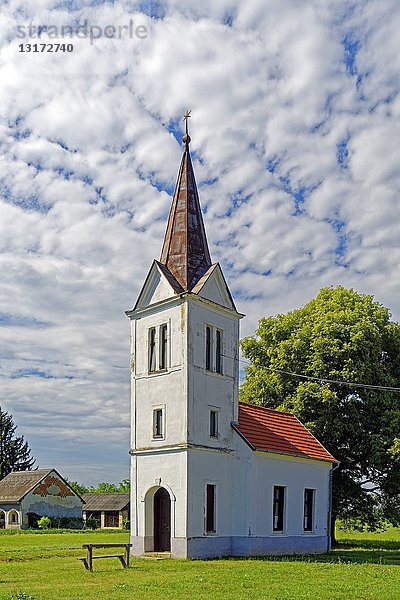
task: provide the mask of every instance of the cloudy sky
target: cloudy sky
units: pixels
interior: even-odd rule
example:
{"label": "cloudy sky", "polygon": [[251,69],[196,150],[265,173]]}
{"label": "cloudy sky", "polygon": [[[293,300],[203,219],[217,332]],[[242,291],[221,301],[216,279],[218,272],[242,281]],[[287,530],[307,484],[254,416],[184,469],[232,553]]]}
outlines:
{"label": "cloudy sky", "polygon": [[[123,312],[133,305],[153,258],[159,256],[181,152],[182,113],[192,109],[191,129],[193,158],[213,260],[221,263],[240,310],[248,315],[242,323],[242,336],[253,332],[259,317],[300,307],[323,286],[339,284],[372,294],[399,318],[399,216],[400,12],[398,0],[187,0],[156,2],[81,0],[3,0],[0,9],[0,406],[13,414],[18,430],[27,438],[40,466],[55,466],[67,477],[90,484],[102,480],[121,481],[129,472],[129,324]],[[72,53],[19,52],[19,43],[73,42]],[[54,39],[56,28],[86,24],[97,38]],[[28,37],[28,26],[47,26],[40,39]],[[98,30],[115,26],[115,37],[100,37]]]}

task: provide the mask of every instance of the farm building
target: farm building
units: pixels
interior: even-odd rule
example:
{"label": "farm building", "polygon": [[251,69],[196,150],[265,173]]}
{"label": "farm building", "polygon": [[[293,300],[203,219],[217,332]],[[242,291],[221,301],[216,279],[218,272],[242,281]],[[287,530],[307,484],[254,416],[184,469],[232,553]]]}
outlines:
{"label": "farm building", "polygon": [[23,528],[34,527],[40,517],[45,516],[54,518],[81,519],[83,500],[70,486],[55,469],[39,469],[30,471],[13,471],[0,481],[0,528]]}
{"label": "farm building", "polygon": [[130,497],[129,493],[86,493],[81,496],[85,502],[83,510],[83,515],[85,522],[90,518],[95,519],[99,528],[123,528],[125,522],[129,520],[130,504]]}
{"label": "farm building", "polygon": [[205,557],[280,554],[323,553],[330,549],[330,481],[336,460],[293,415],[238,402],[239,356],[239,323],[244,315],[238,312],[219,263],[212,264],[189,149],[190,138],[186,131],[183,154],[160,260],[154,261],[133,309],[126,312],[131,322],[131,490],[131,538],[133,555],[141,555],[149,551],[166,552],[175,557],[201,558]]}

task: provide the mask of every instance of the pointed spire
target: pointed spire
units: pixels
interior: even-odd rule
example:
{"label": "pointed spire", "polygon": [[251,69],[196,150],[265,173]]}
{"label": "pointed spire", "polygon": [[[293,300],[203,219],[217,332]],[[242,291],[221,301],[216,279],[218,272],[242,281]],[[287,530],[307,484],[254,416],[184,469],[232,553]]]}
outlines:
{"label": "pointed spire", "polygon": [[184,143],[184,149],[167,227],[160,262],[166,266],[185,291],[191,291],[198,281],[211,266],[211,260],[202,215],[193,168],[190,156],[189,146],[191,139],[188,132],[188,120],[191,111],[186,111],[184,116],[186,132],[182,139]]}

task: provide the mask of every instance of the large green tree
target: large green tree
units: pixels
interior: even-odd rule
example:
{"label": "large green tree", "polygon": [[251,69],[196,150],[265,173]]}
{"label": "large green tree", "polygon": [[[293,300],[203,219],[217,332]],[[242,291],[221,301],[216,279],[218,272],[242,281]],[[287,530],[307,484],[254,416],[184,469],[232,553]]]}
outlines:
{"label": "large green tree", "polygon": [[[292,412],[304,423],[341,464],[333,474],[333,525],[337,516],[360,527],[377,528],[387,520],[400,526],[400,395],[398,391],[358,387],[322,381],[318,378],[386,387],[400,387],[400,324],[391,322],[389,310],[366,295],[341,287],[321,289],[317,297],[301,308],[291,312],[261,319],[255,336],[245,338],[241,343],[244,356],[250,360],[240,394],[243,401]],[[315,381],[279,372],[286,371],[319,379]]]}
{"label": "large green tree", "polygon": [[13,421],[12,415],[4,411],[0,408],[0,480],[13,471],[18,471],[31,470],[35,462],[31,456],[31,452],[23,436],[15,436],[16,426]]}

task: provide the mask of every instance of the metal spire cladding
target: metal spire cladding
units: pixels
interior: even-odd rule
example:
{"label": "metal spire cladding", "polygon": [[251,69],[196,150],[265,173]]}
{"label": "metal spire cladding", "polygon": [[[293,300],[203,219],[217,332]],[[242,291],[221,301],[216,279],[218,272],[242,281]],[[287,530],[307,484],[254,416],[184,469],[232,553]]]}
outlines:
{"label": "metal spire cladding", "polygon": [[189,146],[191,139],[188,133],[188,120],[191,111],[187,111],[184,116],[186,128],[186,132],[182,139],[184,143],[184,150],[181,162],[164,241],[160,262],[165,265],[185,291],[190,291],[211,266],[211,260],[202,215],[194,173],[190,155]]}

